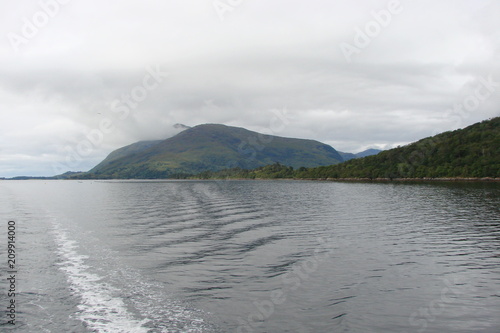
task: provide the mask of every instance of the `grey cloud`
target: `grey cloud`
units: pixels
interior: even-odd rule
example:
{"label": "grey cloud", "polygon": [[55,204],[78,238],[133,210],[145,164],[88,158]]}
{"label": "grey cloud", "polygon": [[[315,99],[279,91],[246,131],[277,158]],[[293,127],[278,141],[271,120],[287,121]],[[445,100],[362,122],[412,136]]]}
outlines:
{"label": "grey cloud", "polygon": [[[0,97],[5,102],[2,111],[0,157],[2,161],[0,175],[12,176],[16,170],[30,170],[31,174],[52,175],[51,161],[64,161],[66,147],[75,147],[91,131],[99,127],[103,119],[110,119],[115,127],[76,169],[88,169],[114,149],[138,140],[166,138],[176,133],[174,124],[224,123],[256,130],[268,130],[273,109],[287,110],[291,121],[276,135],[310,138],[329,143],[339,150],[356,152],[372,146],[388,148],[443,131],[465,126],[499,114],[499,95],[497,90],[475,107],[459,114],[452,109],[476,91],[482,79],[492,77],[495,82],[500,82],[498,6],[496,1],[473,2],[466,1],[418,2],[401,1],[404,10],[348,63],[339,48],[341,42],[352,42],[358,27],[362,29],[373,17],[371,12],[387,9],[387,1],[330,1],[292,2],[281,0],[270,2],[247,1],[238,6],[221,22],[210,1],[196,6],[190,3],[146,1],[71,2],[16,55],[5,38],[0,46]],[[147,66],[159,66],[171,74],[122,120],[112,108],[113,102],[143,82]],[[17,20],[11,17],[0,24],[2,32],[19,31],[22,17],[32,15],[39,5],[2,4],[4,10],[20,16]],[[16,137],[9,125],[19,127]]]}

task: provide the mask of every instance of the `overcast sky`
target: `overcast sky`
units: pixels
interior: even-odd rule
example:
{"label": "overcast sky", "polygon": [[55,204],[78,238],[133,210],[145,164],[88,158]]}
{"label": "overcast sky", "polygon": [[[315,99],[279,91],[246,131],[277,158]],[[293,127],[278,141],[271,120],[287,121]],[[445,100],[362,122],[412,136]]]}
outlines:
{"label": "overcast sky", "polygon": [[141,140],[164,139],[175,134],[174,124],[220,123],[282,136],[315,139],[328,144],[341,151],[356,152],[369,148],[390,148],[441,132],[464,127],[500,114],[500,2],[495,0],[386,1],[276,0],[107,0],[54,0],[26,1],[0,2],[0,178],[19,175],[50,176],[62,170],[89,170],[116,148]]}

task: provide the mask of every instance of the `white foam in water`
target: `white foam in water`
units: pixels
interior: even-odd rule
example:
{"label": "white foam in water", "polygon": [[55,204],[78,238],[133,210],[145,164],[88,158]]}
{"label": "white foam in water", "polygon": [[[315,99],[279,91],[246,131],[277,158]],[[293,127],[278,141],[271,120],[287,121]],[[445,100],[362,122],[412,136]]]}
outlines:
{"label": "white foam in water", "polygon": [[58,247],[58,253],[64,261],[61,264],[61,270],[65,272],[73,290],[82,299],[81,303],[78,307],[80,311],[78,316],[91,330],[99,332],[131,332],[135,333],[148,332],[148,328],[143,326],[150,319],[137,320],[129,313],[122,299],[115,296],[119,291],[103,281],[103,278],[89,271],[89,266],[84,263],[88,257],[77,253],[76,250],[78,246],[76,242],[69,239],[67,233],[61,229],[59,225],[54,222],[54,231],[55,237]]}

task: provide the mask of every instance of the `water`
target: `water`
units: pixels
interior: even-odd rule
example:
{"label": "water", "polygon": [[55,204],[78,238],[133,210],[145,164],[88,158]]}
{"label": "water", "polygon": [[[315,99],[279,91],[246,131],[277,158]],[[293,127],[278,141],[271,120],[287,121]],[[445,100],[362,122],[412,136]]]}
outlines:
{"label": "water", "polygon": [[4,310],[8,304],[6,272],[7,220],[16,221],[16,326],[7,325],[4,311],[0,321],[2,331],[39,332],[500,332],[500,184],[451,183],[381,184],[284,181],[1,181],[0,185],[1,259],[0,305]]}

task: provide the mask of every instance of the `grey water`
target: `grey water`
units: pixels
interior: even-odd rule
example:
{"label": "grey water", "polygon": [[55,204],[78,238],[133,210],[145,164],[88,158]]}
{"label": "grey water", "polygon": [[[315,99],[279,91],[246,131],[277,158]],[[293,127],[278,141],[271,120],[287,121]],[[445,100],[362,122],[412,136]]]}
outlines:
{"label": "grey water", "polygon": [[[500,183],[352,183],[297,181],[0,181],[0,307],[0,331],[33,332],[452,332],[500,332]],[[8,324],[7,222],[11,220],[16,222],[16,325]]]}

